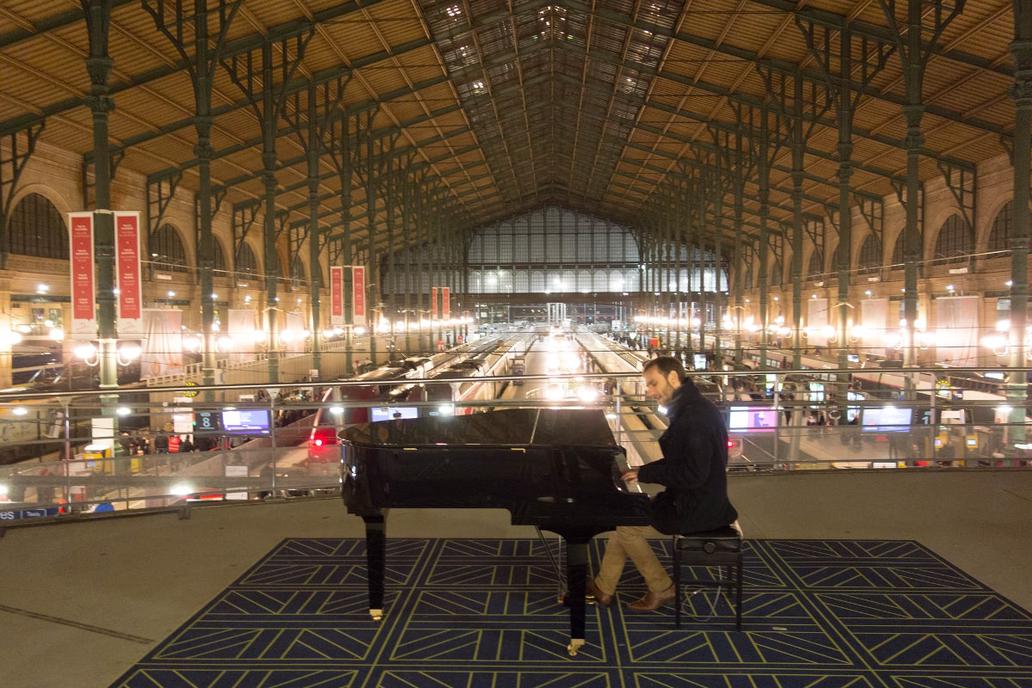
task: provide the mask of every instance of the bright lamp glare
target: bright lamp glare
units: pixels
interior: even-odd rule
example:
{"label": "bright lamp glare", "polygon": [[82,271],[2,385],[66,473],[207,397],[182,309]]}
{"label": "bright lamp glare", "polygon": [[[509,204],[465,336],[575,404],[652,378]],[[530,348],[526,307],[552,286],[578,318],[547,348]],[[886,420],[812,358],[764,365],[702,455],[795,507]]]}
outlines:
{"label": "bright lamp glare", "polygon": [[77,345],[73,350],[74,355],[78,358],[84,360],[91,358],[95,355],[97,351],[94,345],[88,343]]}
{"label": "bright lamp glare", "polygon": [[170,489],[170,494],[177,496],[186,496],[194,491],[190,483],[177,483],[172,485]]}
{"label": "bright lamp glare", "polygon": [[564,397],[564,391],[561,385],[549,385],[545,391],[545,398],[550,401],[561,401]]}
{"label": "bright lamp glare", "polygon": [[12,413],[17,416],[24,416],[28,414],[28,409],[22,406],[19,406],[12,409]]}
{"label": "bright lamp glare", "polygon": [[142,350],[140,346],[135,344],[124,344],[119,349],[119,355],[126,361],[133,361],[139,358],[142,354]]}
{"label": "bright lamp glare", "polygon": [[334,406],[329,408],[330,413],[337,415],[342,415],[344,411],[343,407],[339,406]]}
{"label": "bright lamp glare", "polygon": [[131,414],[131,410],[129,407],[121,406],[116,409],[116,414],[121,417],[127,416]]}
{"label": "bright lamp glare", "polygon": [[577,391],[578,398],[585,403],[591,403],[597,401],[599,395],[597,388],[590,386],[582,386]]}

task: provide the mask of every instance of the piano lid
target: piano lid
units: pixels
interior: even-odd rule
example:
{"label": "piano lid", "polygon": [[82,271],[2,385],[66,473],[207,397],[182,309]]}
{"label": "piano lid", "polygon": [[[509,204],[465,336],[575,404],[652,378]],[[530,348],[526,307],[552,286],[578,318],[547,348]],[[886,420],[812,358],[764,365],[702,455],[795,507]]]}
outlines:
{"label": "piano lid", "polygon": [[470,415],[438,416],[360,424],[348,428],[340,434],[344,440],[357,445],[420,447],[458,445],[530,446],[535,445],[605,447],[613,448],[618,447],[602,409],[507,409]]}

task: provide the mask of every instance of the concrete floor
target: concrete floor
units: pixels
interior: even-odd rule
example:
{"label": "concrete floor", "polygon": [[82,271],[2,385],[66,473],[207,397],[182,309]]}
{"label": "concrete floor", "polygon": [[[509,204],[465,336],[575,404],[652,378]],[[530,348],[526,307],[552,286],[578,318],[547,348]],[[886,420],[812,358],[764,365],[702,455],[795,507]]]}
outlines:
{"label": "concrete floor", "polygon": [[[108,685],[285,537],[360,537],[363,533],[361,520],[346,515],[338,499],[194,509],[189,521],[165,514],[9,530],[0,543],[0,686],[7,688],[87,687]],[[809,474],[732,476],[731,490],[747,538],[868,538],[917,540],[1027,609],[1032,609],[1032,472],[866,472],[830,471]],[[532,529],[510,527],[506,511],[432,511],[395,510],[389,516],[389,537],[533,537]]]}

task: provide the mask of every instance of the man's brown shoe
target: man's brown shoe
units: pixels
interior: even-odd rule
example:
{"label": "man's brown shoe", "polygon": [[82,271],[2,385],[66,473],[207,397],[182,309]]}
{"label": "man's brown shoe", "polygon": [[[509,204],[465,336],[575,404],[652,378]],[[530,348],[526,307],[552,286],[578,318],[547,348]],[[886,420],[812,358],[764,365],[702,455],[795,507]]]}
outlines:
{"label": "man's brown shoe", "polygon": [[675,598],[675,589],[673,583],[669,588],[661,592],[655,592],[649,591],[641,598],[635,601],[628,603],[627,608],[636,611],[652,611],[658,609]]}
{"label": "man's brown shoe", "polygon": [[589,577],[586,582],[586,596],[593,597],[597,605],[601,607],[609,607],[612,602],[613,594],[607,594],[600,591],[596,586],[594,582],[594,579]]}

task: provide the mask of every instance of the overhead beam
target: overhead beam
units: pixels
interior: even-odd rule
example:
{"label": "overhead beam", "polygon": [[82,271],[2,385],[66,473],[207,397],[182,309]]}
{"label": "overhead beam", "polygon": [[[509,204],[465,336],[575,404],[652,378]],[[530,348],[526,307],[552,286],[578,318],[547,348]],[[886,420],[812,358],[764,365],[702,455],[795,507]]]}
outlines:
{"label": "overhead beam", "polygon": [[[225,59],[252,51],[266,41],[276,41],[300,34],[318,25],[354,12],[366,10],[388,0],[350,0],[314,13],[311,19],[289,21],[271,28],[264,34],[253,34],[227,42],[222,54]],[[24,129],[29,125],[88,105],[86,95],[66,99],[39,108],[39,112],[22,115],[0,123],[0,136]],[[181,59],[170,65],[164,65],[133,76],[126,81],[110,84],[109,95],[113,96],[140,86],[147,85],[187,69],[185,62]],[[424,39],[425,45],[430,45],[432,41]]]}

